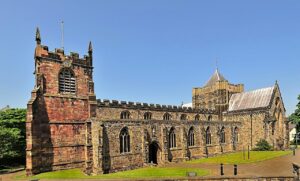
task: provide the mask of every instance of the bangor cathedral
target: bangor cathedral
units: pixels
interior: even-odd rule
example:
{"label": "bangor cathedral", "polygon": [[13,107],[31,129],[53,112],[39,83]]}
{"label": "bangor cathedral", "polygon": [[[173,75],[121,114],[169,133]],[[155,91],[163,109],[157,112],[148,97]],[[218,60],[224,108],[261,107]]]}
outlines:
{"label": "bangor cathedral", "polygon": [[27,176],[47,171],[74,168],[80,168],[88,174],[97,174],[114,172],[142,167],[152,164],[162,165],[171,162],[176,162],[243,150],[248,148],[252,149],[260,139],[265,139],[276,149],[285,149],[288,145],[288,123],[285,114],[285,109],[277,81],[273,86],[256,90],[245,92],[243,84],[231,84],[217,69],[203,87],[192,88],[192,107],[154,104],[101,99],[97,99],[94,92],[93,71],[93,50],[91,42],[88,47],[88,54],[80,58],[77,52],[66,55],[63,49],[56,49],[50,52],[47,46],[41,44],[41,36],[38,28],[35,36],[36,44],[34,55],[35,71],[35,86],[31,93],[31,98],[27,105],[26,138],[26,168]]}

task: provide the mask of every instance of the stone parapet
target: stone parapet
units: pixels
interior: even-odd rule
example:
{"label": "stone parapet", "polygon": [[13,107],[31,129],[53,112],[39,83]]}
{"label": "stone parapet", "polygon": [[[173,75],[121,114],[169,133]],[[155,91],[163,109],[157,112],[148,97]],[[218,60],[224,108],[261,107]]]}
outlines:
{"label": "stone parapet", "polygon": [[215,110],[207,109],[196,109],[189,107],[184,107],[173,105],[150,104],[146,103],[136,102],[131,102],[114,100],[102,99],[97,99],[97,106],[100,107],[122,108],[135,109],[141,109],[157,111],[177,112],[195,113],[210,114],[216,114]]}

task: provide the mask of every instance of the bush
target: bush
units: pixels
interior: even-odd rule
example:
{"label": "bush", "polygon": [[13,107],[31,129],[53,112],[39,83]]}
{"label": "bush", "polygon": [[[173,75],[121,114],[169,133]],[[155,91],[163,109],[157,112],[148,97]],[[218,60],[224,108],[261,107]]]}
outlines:
{"label": "bush", "polygon": [[268,151],[272,150],[272,147],[266,140],[262,139],[261,140],[257,142],[256,147],[252,150],[257,151]]}

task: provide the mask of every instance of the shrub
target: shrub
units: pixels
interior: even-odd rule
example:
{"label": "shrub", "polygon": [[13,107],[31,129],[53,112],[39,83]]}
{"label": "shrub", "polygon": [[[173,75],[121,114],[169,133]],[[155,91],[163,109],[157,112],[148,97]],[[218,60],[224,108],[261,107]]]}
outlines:
{"label": "shrub", "polygon": [[256,147],[252,150],[257,151],[268,151],[272,150],[272,147],[266,140],[262,139],[261,140],[257,142]]}

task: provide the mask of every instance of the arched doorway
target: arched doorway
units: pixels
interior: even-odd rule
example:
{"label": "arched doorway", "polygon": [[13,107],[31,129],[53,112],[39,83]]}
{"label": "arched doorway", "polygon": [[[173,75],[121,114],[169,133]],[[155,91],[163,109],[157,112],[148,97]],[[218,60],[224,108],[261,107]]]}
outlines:
{"label": "arched doorway", "polygon": [[157,164],[158,163],[157,161],[158,145],[156,142],[152,142],[149,146],[149,163]]}

